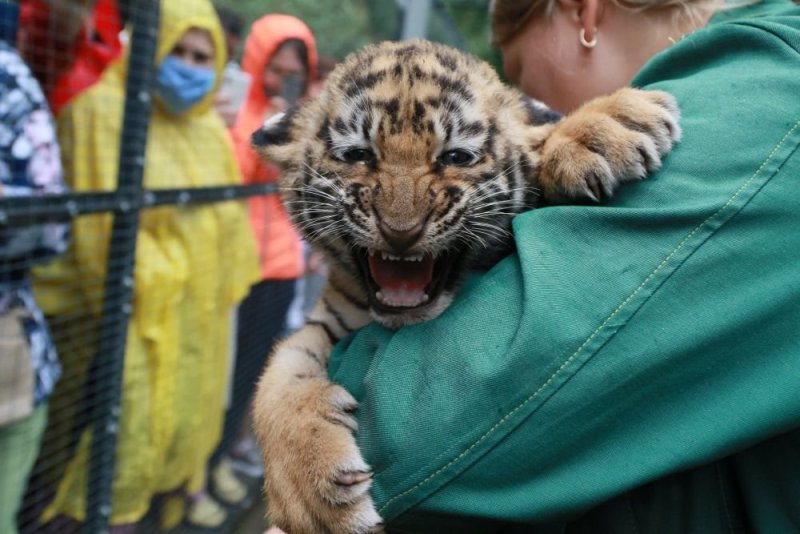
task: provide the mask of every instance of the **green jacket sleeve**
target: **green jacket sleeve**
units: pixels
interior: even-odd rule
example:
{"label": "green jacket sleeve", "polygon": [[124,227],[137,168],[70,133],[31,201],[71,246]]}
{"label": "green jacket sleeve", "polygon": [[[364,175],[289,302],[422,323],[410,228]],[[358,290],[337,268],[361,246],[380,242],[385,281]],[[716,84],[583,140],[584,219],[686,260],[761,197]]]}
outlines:
{"label": "green jacket sleeve", "polygon": [[[610,205],[547,207],[516,217],[514,226],[518,252],[470,282],[453,306],[435,321],[390,332],[372,324],[338,346],[331,361],[331,375],[360,399],[358,443],[375,471],[373,494],[380,513],[392,525],[420,528],[434,516],[469,519],[462,524],[485,533],[495,521],[540,522],[569,517],[651,481],[737,453],[800,426],[800,337],[800,233],[797,229],[800,182],[800,10],[784,3],[779,14],[722,21],[681,40],[647,64],[633,85],[667,90],[676,96],[682,109],[684,138],[658,173],[642,183],[624,187]],[[765,472],[751,454],[748,467],[754,481]],[[800,515],[800,498],[780,512]]]}

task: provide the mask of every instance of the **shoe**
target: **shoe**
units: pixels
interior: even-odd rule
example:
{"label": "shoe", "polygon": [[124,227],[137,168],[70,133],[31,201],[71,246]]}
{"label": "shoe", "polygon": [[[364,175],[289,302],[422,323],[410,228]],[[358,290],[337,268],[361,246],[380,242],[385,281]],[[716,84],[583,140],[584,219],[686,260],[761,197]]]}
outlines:
{"label": "shoe", "polygon": [[215,495],[226,504],[238,504],[245,500],[248,494],[247,487],[237,477],[232,470],[230,462],[227,457],[223,457],[211,473],[211,479]]}
{"label": "shoe", "polygon": [[208,528],[217,528],[221,526],[227,518],[227,513],[224,507],[207,494],[203,493],[190,501],[186,518],[188,523],[195,527]]}

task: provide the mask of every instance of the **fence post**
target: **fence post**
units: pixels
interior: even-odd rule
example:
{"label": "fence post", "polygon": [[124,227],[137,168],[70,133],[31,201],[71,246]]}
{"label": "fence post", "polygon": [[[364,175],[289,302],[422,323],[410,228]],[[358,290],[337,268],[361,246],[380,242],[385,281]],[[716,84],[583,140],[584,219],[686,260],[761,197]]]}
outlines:
{"label": "fence post", "polygon": [[150,90],[154,72],[154,63],[157,44],[160,2],[156,0],[137,0],[131,10],[132,35],[128,60],[128,71],[122,131],[120,138],[118,185],[119,204],[115,212],[109,246],[102,312],[99,326],[97,350],[90,371],[87,395],[92,402],[91,419],[93,426],[88,478],[86,521],[87,533],[106,533],[111,512],[111,496],[121,398],[122,380],[128,324],[132,308],[133,277],[140,202],[151,101]]}

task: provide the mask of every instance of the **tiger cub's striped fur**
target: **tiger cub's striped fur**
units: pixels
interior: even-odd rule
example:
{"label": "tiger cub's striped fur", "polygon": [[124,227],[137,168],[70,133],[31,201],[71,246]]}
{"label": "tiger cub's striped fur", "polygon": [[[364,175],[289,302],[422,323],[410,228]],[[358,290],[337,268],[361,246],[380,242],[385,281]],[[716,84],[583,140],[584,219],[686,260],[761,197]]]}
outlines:
{"label": "tiger cub's striped fur", "polygon": [[372,45],[351,56],[331,74],[324,94],[301,109],[272,120],[252,136],[255,148],[282,169],[280,184],[287,211],[307,241],[326,254],[332,268],[324,296],[304,328],[279,344],[259,384],[255,407],[256,431],[265,454],[267,496],[271,521],[290,532],[368,532],[381,528],[369,494],[371,474],[353,439],[355,401],[345,390],[327,380],[326,366],[330,349],[339,339],[373,319],[391,328],[435,318],[449,305],[465,272],[479,265],[490,265],[511,249],[510,226],[512,216],[549,200],[598,199],[610,195],[620,181],[642,177],[656,167],[680,135],[676,103],[668,94],[625,89],[590,102],[565,118],[504,85],[486,63],[453,49],[424,41]]}

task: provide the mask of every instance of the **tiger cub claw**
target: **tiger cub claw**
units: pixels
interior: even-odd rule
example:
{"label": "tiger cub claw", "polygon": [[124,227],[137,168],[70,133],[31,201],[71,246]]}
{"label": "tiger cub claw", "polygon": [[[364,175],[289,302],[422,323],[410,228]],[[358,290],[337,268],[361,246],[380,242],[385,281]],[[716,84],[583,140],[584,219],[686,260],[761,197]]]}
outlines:
{"label": "tiger cub claw", "polygon": [[546,199],[559,201],[583,198],[600,201],[611,196],[621,182],[645,178],[647,174],[661,166],[662,158],[680,138],[679,111],[674,97],[662,91],[649,91],[625,88],[610,95],[590,101],[558,123],[543,145],[539,179]]}

